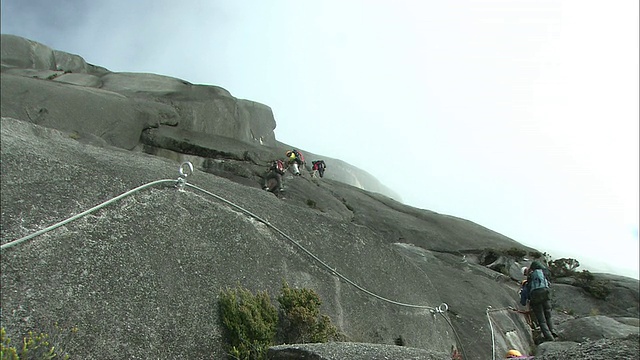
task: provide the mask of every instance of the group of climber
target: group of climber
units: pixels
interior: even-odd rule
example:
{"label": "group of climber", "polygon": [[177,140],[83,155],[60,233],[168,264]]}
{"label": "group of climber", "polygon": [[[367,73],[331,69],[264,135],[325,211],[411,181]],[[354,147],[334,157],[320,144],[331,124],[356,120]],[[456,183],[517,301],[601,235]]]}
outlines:
{"label": "group of climber", "polygon": [[[293,149],[285,152],[285,159],[277,159],[273,161],[264,177],[264,181],[263,190],[270,191],[277,195],[281,195],[284,190],[283,183],[283,176],[288,169],[296,176],[302,176],[300,169],[304,168],[305,164],[304,155],[299,150]],[[326,168],[326,163],[322,160],[312,160],[311,177],[316,177],[319,175],[322,179]],[[275,179],[275,184],[270,184],[272,179]]]}

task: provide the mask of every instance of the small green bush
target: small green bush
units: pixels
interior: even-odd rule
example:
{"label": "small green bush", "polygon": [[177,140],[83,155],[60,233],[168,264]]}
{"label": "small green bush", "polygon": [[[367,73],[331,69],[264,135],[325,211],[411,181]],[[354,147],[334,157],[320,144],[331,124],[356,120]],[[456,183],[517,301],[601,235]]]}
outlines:
{"label": "small green bush", "polygon": [[513,247],[504,251],[506,255],[512,256],[513,257],[517,260],[519,260],[525,257],[527,253],[525,250]]}
{"label": "small green bush", "polygon": [[295,289],[291,287],[284,281],[281,294],[278,298],[280,306],[281,334],[285,343],[311,343],[325,342],[338,338],[338,333],[337,329],[332,323],[328,316],[320,314],[321,301],[317,293],[310,289]]}
{"label": "small green bush", "polygon": [[[56,349],[56,346],[52,344],[49,338],[49,335],[44,333],[35,333],[30,331],[27,336],[23,338],[22,346],[19,350],[15,347],[11,346],[11,339],[6,336],[5,328],[4,327],[0,329],[0,358],[3,360],[11,360],[28,359],[41,360],[62,359],[66,360],[70,358],[70,355],[60,348]],[[55,328],[58,328],[57,323]]]}
{"label": "small green bush", "polygon": [[611,291],[609,287],[609,282],[595,279],[595,277],[587,270],[583,270],[583,271],[574,275],[574,278],[578,281],[576,281],[575,285],[584,289],[588,293],[594,297],[598,299],[605,300]]}
{"label": "small green bush", "polygon": [[221,290],[219,303],[222,322],[226,333],[228,346],[227,351],[231,359],[248,359],[252,360],[265,359],[268,347],[274,344],[278,315],[276,308],[272,304],[269,296],[266,291],[253,294],[248,290],[243,288]]}
{"label": "small green bush", "polygon": [[279,335],[280,343],[326,342],[330,340],[342,338],[328,316],[320,314],[320,308],[321,302],[318,295],[311,289],[293,289],[284,281],[281,294],[278,298],[280,305],[280,314],[275,308],[266,292],[258,292],[254,295],[250,291],[240,287],[221,291],[219,303],[220,316],[227,340],[227,346],[226,350],[230,359],[241,360],[259,360],[266,359],[268,348],[275,344],[276,335]]}
{"label": "small green bush", "polygon": [[553,276],[555,278],[571,276],[575,275],[575,269],[579,267],[580,265],[579,261],[575,259],[569,258],[563,258],[555,260],[549,262],[548,265],[549,270]]}
{"label": "small green bush", "polygon": [[543,258],[544,254],[538,251],[530,251],[528,254],[531,258],[535,260],[535,259],[539,259]]}
{"label": "small green bush", "polygon": [[4,326],[0,330],[0,358],[3,360],[18,360],[17,351],[15,347],[11,346],[11,339],[6,336],[6,332]]}
{"label": "small green bush", "polygon": [[315,208],[313,209],[317,208],[317,205],[315,201],[311,199],[307,199],[306,204],[311,208]]}

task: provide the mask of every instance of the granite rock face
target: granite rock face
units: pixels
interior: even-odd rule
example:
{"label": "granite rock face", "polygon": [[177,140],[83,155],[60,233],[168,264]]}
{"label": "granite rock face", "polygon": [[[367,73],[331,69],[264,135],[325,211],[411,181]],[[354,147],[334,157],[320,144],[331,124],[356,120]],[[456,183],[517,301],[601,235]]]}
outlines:
{"label": "granite rock face", "polygon": [[[275,146],[275,121],[270,107],[252,101],[235,99],[228,91],[218,87],[195,85],[179,79],[153,74],[123,73],[113,73],[105,69],[87,64],[81,57],[52,49],[33,41],[10,35],[2,35],[2,56],[3,86],[13,91],[3,92],[3,115],[28,120],[58,128],[58,123],[70,130],[77,128],[78,124],[70,122],[102,115],[108,120],[109,128],[116,136],[105,136],[107,141],[118,147],[133,148],[137,143],[134,138],[124,143],[116,142],[125,134],[140,136],[141,129],[153,126],[174,126],[186,131],[230,137],[245,142],[258,142]],[[90,127],[78,128],[102,137],[104,133],[103,128],[92,132]],[[35,81],[23,81],[29,76]],[[93,124],[103,121],[84,121]],[[54,111],[62,107],[66,112]],[[39,80],[48,80],[45,86]],[[75,112],[75,116],[65,116]],[[99,98],[104,101],[96,103]],[[122,128],[118,125],[128,125]]]}
{"label": "granite rock face", "polygon": [[[452,346],[461,350],[467,359],[489,359],[511,348],[534,349],[534,334],[516,301],[520,268],[528,261],[510,256],[489,256],[486,249],[535,250],[473,222],[400,204],[371,176],[339,160],[332,161],[324,179],[285,174],[285,199],[261,190],[266,164],[292,146],[278,142],[272,134],[276,123],[268,106],[234,98],[220,87],[194,85],[160,75],[115,73],[84,62],[81,57],[56,51],[26,39],[2,34],[2,110],[0,159],[1,219],[1,322],[10,337],[18,338],[30,330],[54,332],[53,324],[78,327],[78,332],[64,340],[74,356],[84,359],[157,358],[221,359],[225,357],[217,300],[220,290],[241,285],[253,291],[266,290],[275,297],[284,279],[292,286],[315,289],[323,301],[322,309],[346,336],[349,343],[284,345],[270,350],[274,359],[301,356],[320,359],[375,358],[435,359],[451,353]],[[606,300],[595,299],[569,282],[553,284],[552,295],[560,341],[537,346],[543,359],[570,352],[577,346],[606,355],[607,343],[628,345],[638,328],[638,280],[603,274],[595,275],[610,282],[611,294]],[[196,168],[180,189],[179,170],[186,160]],[[35,233],[73,216],[77,218],[42,234]],[[28,236],[34,236],[11,247],[5,245]],[[105,206],[92,212],[76,216],[100,204]],[[406,347],[392,345],[401,336]],[[307,159],[319,156],[306,150]]]}
{"label": "granite rock face", "polygon": [[[143,132],[157,128],[175,139],[178,135],[181,148],[198,148],[200,144],[191,144],[196,139],[209,136],[230,138],[247,145],[255,145],[270,159],[283,156],[292,146],[278,142],[273,131],[277,125],[271,107],[253,101],[235,98],[226,90],[217,86],[191,84],[180,79],[155,74],[137,73],[115,73],[101,67],[86,63],[83,58],[77,55],[51,49],[45,45],[13,35],[1,35],[2,73],[2,115],[62,130],[94,135],[117,147],[132,149],[140,146]],[[398,195],[383,185],[369,174],[337,159],[332,159],[305,151],[308,160],[323,158],[334,171],[327,172],[328,178],[399,199]],[[147,137],[144,149],[162,155],[162,144],[150,143]],[[203,158],[216,147],[204,149]]]}

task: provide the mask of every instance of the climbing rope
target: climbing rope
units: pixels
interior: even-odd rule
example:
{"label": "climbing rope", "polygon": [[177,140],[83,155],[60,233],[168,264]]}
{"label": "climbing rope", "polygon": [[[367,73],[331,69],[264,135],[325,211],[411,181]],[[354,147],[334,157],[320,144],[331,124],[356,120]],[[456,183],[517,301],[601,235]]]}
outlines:
{"label": "climbing rope", "polygon": [[453,331],[460,346],[464,358],[466,359],[460,339],[452,323],[445,315],[448,310],[448,305],[443,303],[436,307],[425,305],[420,305],[410,304],[389,299],[368,290],[353,281],[333,268],[284,232],[266,220],[244,208],[211,192],[194,185],[187,182],[186,178],[193,173],[193,166],[190,162],[186,162],[180,165],[179,171],[180,175],[177,180],[165,179],[150,182],[130,190],[74,216],[26,236],[1,245],[0,250],[4,250],[17,245],[38,236],[78,219],[107,206],[117,201],[144,189],[160,184],[167,183],[173,183],[175,188],[183,192],[186,186],[213,197],[228,205],[233,207],[263,223],[281,235],[333,274],[362,292],[382,301],[401,306],[412,308],[425,309],[429,310],[434,317],[438,314],[442,316]]}
{"label": "climbing rope", "polygon": [[364,288],[337,271],[326,263],[284,232],[264,219],[244,208],[217,195],[199,187],[188,183],[185,185],[202,192],[215,198],[251,216],[263,223],[284,237],[328,270],[333,274],[363,292],[371,296],[386,302],[401,306],[431,310],[432,314],[447,312],[448,308],[448,304],[444,303],[437,307],[435,307],[424,305],[417,305],[400,302],[389,299],[376,294]]}
{"label": "climbing rope", "polygon": [[116,201],[133,194],[134,193],[143,189],[159,184],[169,182],[175,182],[176,180],[163,179],[151,182],[135,188],[102,203],[74,216],[43,229],[24,237],[1,245],[0,250],[4,250],[14,246],[50,231],[85,216],[106,206]]}
{"label": "climbing rope", "polygon": [[180,176],[177,180],[165,179],[154,181],[140,186],[115,197],[74,216],[24,237],[1,245],[0,250],[4,250],[43,234],[71,222],[83,217],[108,205],[121,199],[131,195],[141,190],[163,183],[175,183],[175,187],[179,190],[183,190],[186,179],[187,176],[193,173],[193,166],[190,162],[186,162],[180,165],[179,172]]}
{"label": "climbing rope", "polygon": [[495,344],[495,337],[492,322],[489,313],[491,311],[499,311],[497,310],[493,310],[490,305],[486,310],[486,314],[489,324],[491,333],[492,349],[492,360],[495,360],[495,351],[496,353]]}
{"label": "climbing rope", "polygon": [[495,360],[495,356],[496,349],[495,342],[495,338],[493,326],[490,315],[491,312],[495,312],[507,310],[515,312],[521,314],[528,315],[528,312],[517,309],[511,306],[500,308],[494,309],[490,306],[488,306],[486,310],[486,313],[490,328],[491,332],[492,346],[492,359]]}

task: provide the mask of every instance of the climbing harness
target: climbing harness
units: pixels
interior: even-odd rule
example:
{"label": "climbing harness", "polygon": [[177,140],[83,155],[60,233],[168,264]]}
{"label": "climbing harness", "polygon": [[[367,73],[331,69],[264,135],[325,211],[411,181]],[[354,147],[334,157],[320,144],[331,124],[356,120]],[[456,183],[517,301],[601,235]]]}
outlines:
{"label": "climbing harness", "polygon": [[449,308],[447,304],[443,303],[436,307],[424,305],[409,304],[389,299],[368,290],[353,281],[333,268],[284,232],[264,219],[244,208],[209,191],[187,182],[187,177],[193,173],[194,169],[191,162],[185,162],[180,165],[179,172],[179,176],[177,180],[165,179],[153,181],[130,190],[67,219],[35,232],[27,236],[9,242],[1,245],[0,250],[4,250],[17,245],[38,236],[85,216],[117,201],[144,189],[160,184],[173,183],[175,188],[181,191],[185,191],[186,186],[213,197],[233,207],[263,223],[281,235],[333,274],[362,292],[382,301],[405,307],[429,310],[435,319],[439,313],[453,331],[457,340],[464,358],[465,359],[464,349],[457,333],[451,322],[445,315]]}

